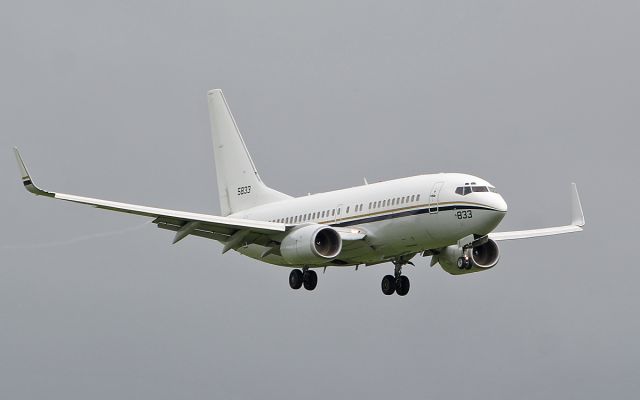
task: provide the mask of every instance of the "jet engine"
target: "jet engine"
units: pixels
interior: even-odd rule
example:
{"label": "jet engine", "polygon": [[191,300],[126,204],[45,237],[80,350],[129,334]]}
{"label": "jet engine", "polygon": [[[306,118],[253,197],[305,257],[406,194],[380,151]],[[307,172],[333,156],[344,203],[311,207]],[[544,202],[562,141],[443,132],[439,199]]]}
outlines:
{"label": "jet engine", "polygon": [[313,224],[296,228],[285,236],[281,243],[280,248],[281,255],[289,264],[296,265],[316,265],[323,264],[332,259],[338,256],[342,249],[342,240],[339,233],[333,228],[318,224]]}
{"label": "jet engine", "polygon": [[483,271],[489,269],[496,265],[499,260],[500,254],[498,246],[495,241],[489,239],[484,243],[474,247],[465,249],[457,245],[447,246],[438,256],[438,260],[442,268],[448,273],[456,275]]}

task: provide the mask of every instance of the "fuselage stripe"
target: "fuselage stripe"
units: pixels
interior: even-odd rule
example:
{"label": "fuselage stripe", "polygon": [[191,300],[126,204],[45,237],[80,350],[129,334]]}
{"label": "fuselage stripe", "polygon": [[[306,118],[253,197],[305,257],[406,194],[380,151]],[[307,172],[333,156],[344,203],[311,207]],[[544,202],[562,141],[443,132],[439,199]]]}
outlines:
{"label": "fuselage stripe", "polygon": [[386,214],[346,221],[334,223],[329,223],[330,226],[342,227],[362,224],[376,222],[384,220],[423,214],[433,214],[435,215],[440,212],[461,209],[479,209],[493,211],[499,211],[492,208],[482,206],[460,205],[454,205],[452,206],[430,207]]}

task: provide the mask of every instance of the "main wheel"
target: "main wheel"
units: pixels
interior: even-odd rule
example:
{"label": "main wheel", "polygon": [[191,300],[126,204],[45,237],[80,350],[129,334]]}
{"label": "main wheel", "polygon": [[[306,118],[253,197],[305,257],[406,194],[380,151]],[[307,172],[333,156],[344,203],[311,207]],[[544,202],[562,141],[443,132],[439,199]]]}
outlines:
{"label": "main wheel", "polygon": [[394,293],[396,289],[395,278],[391,275],[387,275],[383,277],[381,284],[382,292],[386,295],[390,295]]}
{"label": "main wheel", "polygon": [[308,270],[304,272],[302,276],[305,289],[306,289],[310,291],[315,289],[317,285],[318,278],[316,272],[312,270]]}
{"label": "main wheel", "polygon": [[294,289],[298,289],[302,286],[303,282],[303,273],[298,269],[293,269],[290,274],[289,279],[289,283],[291,288]]}
{"label": "main wheel", "polygon": [[396,293],[401,296],[405,296],[409,291],[410,287],[410,282],[407,276],[402,275],[397,278],[397,279],[395,283],[396,285]]}

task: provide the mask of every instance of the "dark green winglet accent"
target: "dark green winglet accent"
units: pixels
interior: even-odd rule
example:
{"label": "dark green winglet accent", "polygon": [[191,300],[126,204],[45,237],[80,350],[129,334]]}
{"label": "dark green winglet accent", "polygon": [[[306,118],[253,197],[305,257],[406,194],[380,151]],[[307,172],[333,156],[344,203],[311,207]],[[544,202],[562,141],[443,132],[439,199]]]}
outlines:
{"label": "dark green winglet accent", "polygon": [[14,147],[14,153],[17,161],[20,174],[25,189],[33,194],[43,196],[51,197],[55,197],[55,193],[48,192],[41,189],[36,186],[33,182],[23,161],[18,149]]}

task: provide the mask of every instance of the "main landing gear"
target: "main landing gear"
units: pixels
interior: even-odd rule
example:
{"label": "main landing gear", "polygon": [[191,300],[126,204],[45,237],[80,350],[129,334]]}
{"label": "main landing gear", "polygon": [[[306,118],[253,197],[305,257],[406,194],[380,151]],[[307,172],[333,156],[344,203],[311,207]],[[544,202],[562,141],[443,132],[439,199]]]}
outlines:
{"label": "main landing gear", "polygon": [[303,285],[305,289],[311,291],[316,288],[318,279],[316,272],[307,268],[303,268],[303,270],[295,269],[292,270],[289,277],[289,283],[291,288],[296,290],[301,288]]}
{"label": "main landing gear", "polygon": [[401,274],[401,271],[403,263],[399,262],[394,262],[395,267],[394,271],[394,275],[386,275],[382,280],[381,284],[382,292],[386,295],[391,295],[395,292],[400,296],[405,296],[409,291],[410,287],[410,283],[409,278]]}

